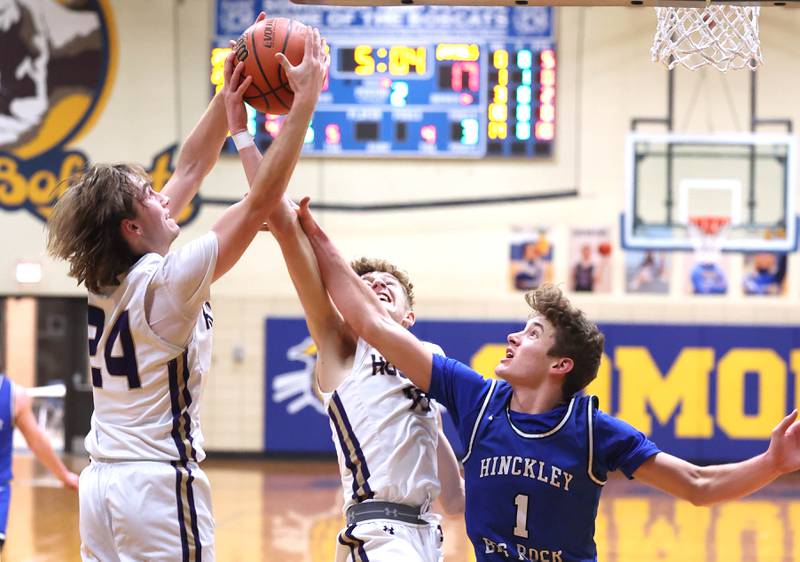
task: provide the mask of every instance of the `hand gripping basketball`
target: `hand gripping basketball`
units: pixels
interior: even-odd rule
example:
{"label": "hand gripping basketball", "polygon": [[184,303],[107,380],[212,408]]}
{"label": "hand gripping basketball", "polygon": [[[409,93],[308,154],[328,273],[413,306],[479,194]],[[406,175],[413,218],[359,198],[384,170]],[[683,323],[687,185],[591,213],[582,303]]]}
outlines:
{"label": "hand gripping basketball", "polygon": [[235,45],[236,60],[244,63],[244,75],[252,78],[252,83],[244,92],[244,100],[257,110],[272,114],[286,114],[293,105],[295,93],[304,101],[315,102],[324,81],[322,67],[327,68],[327,56],[324,43],[317,32],[297,21],[285,18],[258,19],[258,20],[244,32]]}
{"label": "hand gripping basketball", "polygon": [[301,63],[295,67],[282,52],[275,53],[275,57],[279,62],[285,73],[291,89],[295,95],[296,101],[308,102],[315,104],[324,84],[329,65],[329,56],[327,52],[325,39],[321,37],[319,30],[315,28],[308,28],[305,37],[304,55]]}

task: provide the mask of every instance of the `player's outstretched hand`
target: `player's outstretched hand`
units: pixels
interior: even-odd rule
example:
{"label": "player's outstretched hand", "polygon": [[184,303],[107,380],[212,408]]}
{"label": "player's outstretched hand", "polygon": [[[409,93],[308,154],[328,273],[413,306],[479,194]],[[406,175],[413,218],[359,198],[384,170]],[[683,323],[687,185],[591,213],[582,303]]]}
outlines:
{"label": "player's outstretched hand", "polygon": [[330,60],[327,52],[325,39],[321,37],[319,30],[315,28],[308,28],[305,37],[304,57],[299,65],[293,66],[287,58],[281,53],[276,53],[275,56],[283,68],[295,97],[293,104],[300,103],[310,103],[315,105],[325,81]]}
{"label": "player's outstretched hand", "polygon": [[767,453],[777,470],[782,474],[795,471],[800,470],[800,423],[797,423],[798,411],[796,408],[778,424],[772,432],[770,443]]}
{"label": "player's outstretched hand", "polygon": [[224,84],[222,90],[222,94],[224,102],[229,130],[233,134],[247,130],[247,114],[244,102],[244,92],[252,82],[252,77],[248,76],[241,79],[245,66],[244,62],[237,62],[234,49],[225,58],[224,69]]}
{"label": "player's outstretched hand", "polygon": [[299,219],[301,227],[308,237],[310,238],[321,230],[318,224],[312,214],[309,207],[310,201],[310,197],[305,196],[301,201],[299,205],[295,209]]}
{"label": "player's outstretched hand", "polygon": [[[247,129],[247,114],[244,104],[243,94],[252,82],[252,78],[248,76],[243,78],[244,64],[236,59],[236,42],[231,40],[229,44],[231,51],[226,58],[223,69],[224,83],[222,93],[225,105],[229,131],[233,134]],[[266,18],[266,14],[262,10],[256,18],[255,23],[261,21]]]}
{"label": "player's outstretched hand", "polygon": [[66,488],[77,491],[79,482],[79,476],[72,472],[68,472],[62,477],[62,482]]}

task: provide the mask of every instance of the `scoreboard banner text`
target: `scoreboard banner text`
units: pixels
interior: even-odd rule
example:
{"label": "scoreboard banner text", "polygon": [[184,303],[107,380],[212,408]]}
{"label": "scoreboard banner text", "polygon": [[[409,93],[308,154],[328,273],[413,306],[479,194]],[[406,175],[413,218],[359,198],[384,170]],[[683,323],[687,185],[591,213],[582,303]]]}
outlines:
{"label": "scoreboard banner text", "polygon": [[[606,349],[598,376],[587,391],[599,396],[601,409],[631,423],[655,441],[662,450],[702,463],[736,461],[765,451],[772,428],[800,402],[800,328],[684,325],[617,324],[607,323],[600,326],[606,337]],[[266,322],[266,359],[265,450],[272,453],[333,452],[330,430],[321,400],[313,384],[315,349],[302,318],[268,318]],[[419,338],[441,345],[446,354],[472,366],[485,376],[492,376],[494,367],[505,354],[506,335],[521,328],[523,322],[418,321],[413,330]],[[458,454],[463,450],[448,419],[445,430]]]}
{"label": "scoreboard banner text", "polygon": [[[330,48],[331,68],[306,138],[304,153],[325,156],[427,157],[478,158],[486,156],[551,157],[555,138],[556,56],[552,7],[455,7],[451,6],[359,7],[296,5],[286,0],[217,0],[216,25],[211,54],[211,80],[215,90],[222,85],[224,60],[229,50],[229,42],[249,26],[262,8],[271,17],[288,17],[319,28]],[[263,150],[280,131],[282,117],[258,114],[251,108],[249,129]]]}

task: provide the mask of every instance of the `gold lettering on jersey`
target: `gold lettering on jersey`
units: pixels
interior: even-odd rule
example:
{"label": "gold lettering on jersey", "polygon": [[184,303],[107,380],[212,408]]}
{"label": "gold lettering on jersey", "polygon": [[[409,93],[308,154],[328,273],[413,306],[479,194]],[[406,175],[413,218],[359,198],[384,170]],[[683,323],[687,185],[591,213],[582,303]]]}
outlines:
{"label": "gold lettering on jersey", "polygon": [[498,476],[521,476],[542,482],[554,487],[569,491],[569,486],[574,475],[555,465],[549,465],[540,460],[507,455],[482,458],[480,462],[480,471],[479,478]]}

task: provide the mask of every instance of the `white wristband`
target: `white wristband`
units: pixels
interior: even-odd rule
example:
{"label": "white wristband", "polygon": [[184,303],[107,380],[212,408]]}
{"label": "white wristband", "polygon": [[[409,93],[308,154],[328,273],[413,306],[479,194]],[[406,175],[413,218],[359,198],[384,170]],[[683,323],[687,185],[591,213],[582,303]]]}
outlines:
{"label": "white wristband", "polygon": [[241,150],[249,146],[255,146],[254,140],[247,130],[244,130],[232,135],[232,139],[236,147],[237,151],[241,152]]}

